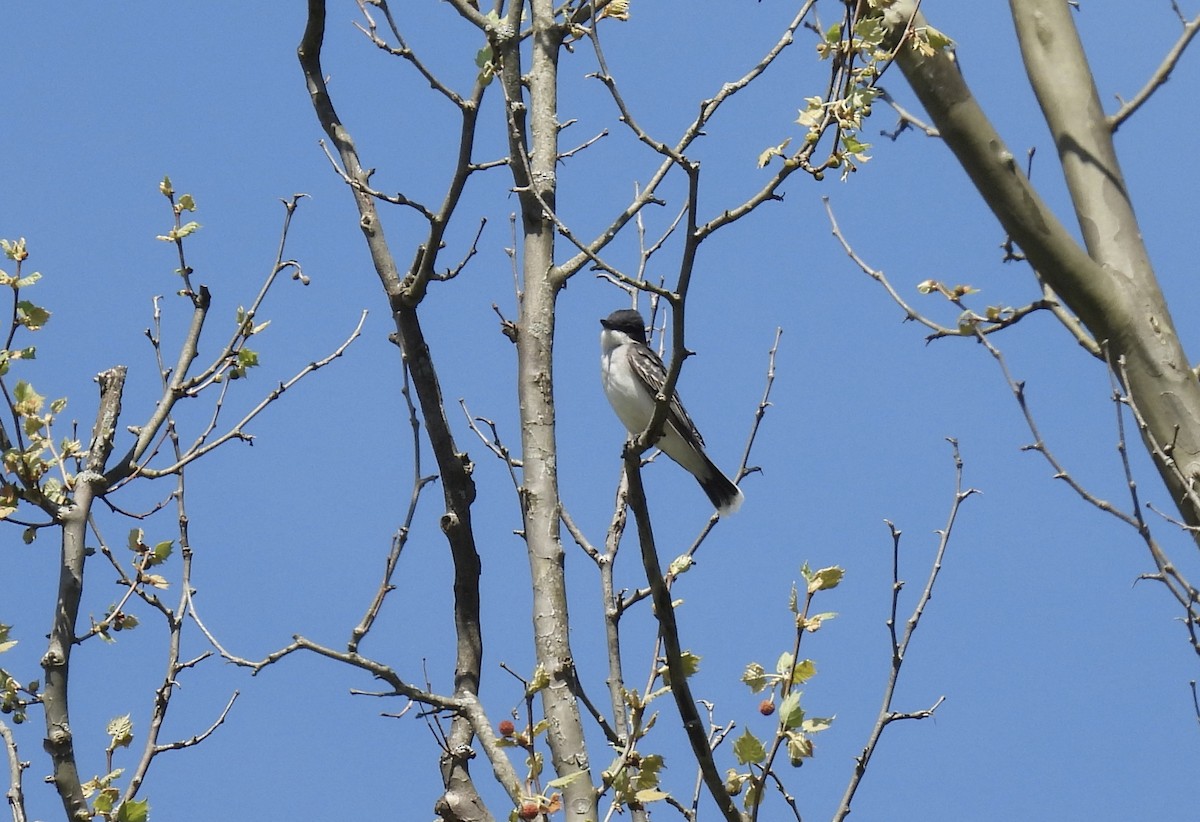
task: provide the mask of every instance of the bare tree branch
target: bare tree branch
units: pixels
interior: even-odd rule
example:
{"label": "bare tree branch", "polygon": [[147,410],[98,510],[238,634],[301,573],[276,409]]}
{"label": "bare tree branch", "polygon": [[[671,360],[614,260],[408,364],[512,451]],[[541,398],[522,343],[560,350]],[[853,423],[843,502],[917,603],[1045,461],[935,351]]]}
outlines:
{"label": "bare tree branch", "polygon": [[351,652],[357,652],[359,644],[372,628],[386,597],[394,588],[391,581],[410,533],[421,493],[425,486],[436,480],[436,476],[423,475],[421,468],[420,423],[410,392],[410,378],[408,370],[404,369],[404,378],[401,390],[408,412],[409,421],[412,432],[413,462],[413,478],[409,504],[402,523],[393,537],[390,550],[385,562],[384,575],[376,594],[359,624],[353,630],[346,649]]}
{"label": "bare tree branch", "polygon": [[624,456],[625,472],[629,485],[629,505],[634,513],[643,563],[652,594],[653,603],[670,678],[670,689],[678,709],[683,727],[709,793],[724,818],[729,822],[743,822],[743,818],[725,787],[713,757],[707,734],[693,698],[682,658],[682,649],[674,614],[674,606],[660,566],[640,472],[640,449],[635,441],[626,444]]}
{"label": "bare tree branch", "polygon": [[[392,310],[405,368],[411,376],[441,479],[446,510],[440,522],[454,561],[454,612],[456,635],[455,693],[468,702],[471,710],[456,712],[441,766],[446,801],[452,798],[464,806],[483,807],[462,755],[475,735],[482,739],[493,768],[516,802],[518,786],[514,774],[502,773],[509,765],[475,699],[479,687],[483,651],[479,586],[481,568],[472,526],[471,507],[476,495],[468,460],[457,448],[446,417],[436,368],[416,310],[424,296],[443,243],[445,230],[459,203],[469,177],[476,168],[472,162],[477,116],[486,85],[479,79],[460,109],[461,125],[457,162],[441,208],[430,224],[426,241],[418,248],[407,276],[401,276],[383,231],[374,197],[362,190],[371,175],[362,165],[353,139],[338,117],[327,87],[321,61],[325,35],[326,3],[322,0],[309,0],[306,26],[297,53],[316,116],[338,154],[342,167],[354,182],[350,187],[360,216],[359,223],[378,276]],[[465,0],[453,0],[454,9],[492,37],[496,34],[487,18]],[[355,661],[357,654],[343,661]]]}
{"label": "bare tree branch", "polygon": [[20,760],[15,739],[9,727],[4,722],[0,720],[0,738],[3,742],[8,765],[9,779],[9,785],[6,794],[13,822],[27,822],[23,789],[23,772],[30,764]]}
{"label": "bare tree branch", "polygon": [[1184,27],[1179,38],[1165,56],[1162,62],[1141,89],[1128,101],[1122,101],[1119,110],[1107,118],[1108,127],[1114,133],[1147,102],[1154,93],[1169,80],[1183,54],[1200,29],[1200,14],[1189,21],[1183,18],[1177,4],[1173,0],[1172,4]]}
{"label": "bare tree branch", "polygon": [[187,465],[224,444],[233,440],[249,441],[253,438],[245,432],[246,427],[270,405],[280,398],[284,393],[310,374],[330,364],[341,356],[360,335],[368,313],[364,310],[351,334],[332,352],[324,358],[311,362],[286,381],[280,382],[278,386],[270,392],[236,424],[223,434],[210,441],[183,454],[172,464],[163,468],[142,467],[137,472],[142,476],[153,478],[176,474]]}
{"label": "bare tree branch", "polygon": [[896,721],[929,718],[944,701],[942,696],[928,709],[906,712],[896,712],[892,706],[896,688],[909,645],[929,602],[947,550],[960,507],[965,500],[979,492],[975,489],[962,487],[963,464],[956,439],[947,439],[951,444],[955,466],[955,492],[946,524],[938,533],[939,537],[936,553],[924,588],[907,620],[902,634],[897,633],[899,602],[904,583],[900,576],[899,564],[901,531],[891,522],[887,522],[892,541],[893,567],[892,602],[887,625],[890,637],[892,653],[891,668],[885,689],[881,708],[863,751],[856,758],[856,765],[841,802],[833,818],[839,822],[851,813],[851,804],[887,726]]}
{"label": "bare tree branch", "polygon": [[[1161,478],[1189,524],[1200,524],[1200,510],[1190,503],[1180,473],[1192,481],[1200,472],[1200,388],[1178,338],[1165,301],[1148,260],[1112,145],[1112,130],[1104,116],[1068,5],[1047,0],[1010,0],[1027,69],[1059,151],[1088,250],[1080,247],[1039,197],[970,92],[951,52],[901,47],[896,58],[919,99],[983,197],[1038,273],[1084,324],[1094,339],[1107,345],[1115,358],[1126,357],[1130,382],[1126,388],[1144,414],[1149,430],[1158,441],[1177,441],[1179,471],[1155,457]],[[926,25],[919,14],[914,23]]]}

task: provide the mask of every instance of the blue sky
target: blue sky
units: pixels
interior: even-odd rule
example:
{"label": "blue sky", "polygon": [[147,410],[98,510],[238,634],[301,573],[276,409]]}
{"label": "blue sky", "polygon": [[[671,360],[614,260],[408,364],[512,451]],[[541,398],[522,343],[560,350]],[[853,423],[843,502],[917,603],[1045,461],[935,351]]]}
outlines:
{"label": "blue sky", "polygon": [[[801,564],[844,566],[847,580],[818,604],[840,616],[804,643],[819,672],[804,693],[809,713],[838,717],[789,784],[808,820],[832,814],[877,711],[887,671],[891,552],[885,517],[902,529],[906,608],[920,589],[954,490],[948,436],[960,441],[967,485],[983,491],[965,503],[935,595],[912,646],[895,708],[915,711],[946,697],[933,720],[896,726],[885,737],[854,805],[856,820],[1192,819],[1200,748],[1188,684],[1197,667],[1165,590],[1135,579],[1152,566],[1135,533],[1078,500],[1037,455],[998,368],[976,343],[925,338],[835,244],[820,201],[827,195],[850,242],[910,299],[948,323],[958,312],[915,290],[928,277],[980,287],[979,304],[1019,304],[1036,293],[1026,269],[1000,264],[1002,233],[940,142],[911,134],[894,143],[873,135],[895,122],[880,104],[867,130],[874,158],[846,183],[793,178],[784,199],[704,244],[688,304],[688,360],[679,387],[717,462],[731,470],[745,445],[776,327],[783,328],[772,406],[756,444],[742,512],[719,526],[681,586],[683,643],[705,659],[693,690],[716,703],[718,718],[767,733],[754,696],[736,681],[748,661],[770,664],[790,643],[788,592]],[[390,322],[345,189],[328,165],[294,54],[304,21],[301,4],[79,4],[64,15],[36,5],[5,6],[5,127],[0,133],[0,237],[25,236],[43,280],[31,296],[55,312],[24,375],[45,395],[71,398],[65,418],[91,425],[97,372],[121,362],[131,367],[125,424],[150,414],[157,376],[144,334],[158,293],[170,335],[186,321],[171,248],[153,238],[170,226],[158,183],[165,173],[200,204],[188,261],[214,294],[210,355],[270,269],[283,213],[279,198],[306,192],[288,244],[313,283],[281,282],[267,302],[260,367],[229,401],[240,409],[341,343],[367,308],[366,332],[341,361],[303,382],[256,421],[254,448],[230,444],[188,475],[197,600],[208,624],[236,654],[258,658],[300,633],[340,647],[370,600],[409,492],[412,452]],[[166,738],[186,738],[210,725],[235,688],[242,693],[225,726],[200,747],[159,758],[144,789],[158,819],[429,818],[437,794],[436,747],[421,720],[380,718],[402,705],[347,693],[374,685],[354,672],[312,657],[294,657],[256,677],[212,659],[187,674],[167,722]],[[518,444],[513,349],[499,332],[492,304],[514,317],[508,217],[517,207],[502,169],[476,177],[445,257],[457,261],[486,215],[478,256],[458,279],[430,290],[423,312],[459,442],[475,458],[486,630],[485,704],[498,720],[520,701],[520,690],[498,665],[530,671],[528,572],[508,473],[467,430],[458,399]],[[603,27],[609,64],[645,128],[672,142],[706,96],[753,65],[794,11],[782,3],[641,3],[628,23]],[[331,4],[325,66],[336,102],[380,188],[437,203],[453,158],[446,130],[455,114],[406,67],[371,47],[353,28],[354,4]],[[1186,348],[1198,350],[1194,213],[1188,164],[1199,73],[1193,54],[1117,139],[1148,245]],[[556,363],[563,501],[595,541],[609,522],[623,435],[598,386],[598,318],[627,303],[617,290],[583,271],[561,297]],[[1048,318],[1035,316],[997,337],[1055,453],[1095,494],[1127,507],[1107,375]],[[803,97],[824,90],[824,71],[807,34],[759,83],[727,105],[698,146],[706,215],[742,201],[766,179],[754,159],[790,135]],[[657,163],[618,124],[583,46],[562,61],[564,146],[611,134],[560,167],[561,214],[586,237],[605,225]],[[925,0],[929,20],[956,40],[966,76],[1016,155],[1037,146],[1033,177],[1066,223],[1072,216],[1002,5]],[[450,688],[450,569],[438,527],[440,490],[426,493],[385,614],[364,650],[416,681]],[[151,615],[112,647],[89,643],[76,654],[75,730],[86,773],[102,771],[106,720],[131,711],[139,735],[162,667],[163,635]],[[1089,2],[1077,16],[1106,102],[1138,90],[1176,38],[1179,25],[1166,2],[1143,4],[1135,20]],[[26,547],[17,528],[0,530],[0,618],[22,643],[2,660],[20,679],[35,678],[51,611],[57,549],[47,538]],[[405,33],[445,81],[465,91],[479,43],[445,3],[396,5]],[[646,473],[663,557],[686,549],[709,513],[704,497],[677,467],[663,461]],[[590,690],[603,692],[598,590],[589,561],[568,545],[576,657]],[[57,818],[38,717],[18,730],[32,818]],[[422,228],[407,212],[384,215],[398,262],[407,264]],[[98,615],[119,595],[100,563],[92,563],[83,612]],[[504,155],[497,94],[485,104],[479,157]],[[695,776],[665,733],[669,786],[688,795]],[[629,669],[648,671],[645,618],[630,629]],[[1194,546],[1160,522],[1157,535],[1195,575]],[[1144,498],[1171,507],[1137,449],[1133,462]],[[147,507],[170,491],[162,484],[125,491],[122,507]],[[648,235],[663,231],[679,204],[677,184],[666,208],[646,213]],[[678,265],[669,243],[651,273],[671,278]],[[175,536],[168,516],[141,524],[157,540]],[[629,550],[617,576],[633,587],[642,573]],[[611,251],[622,266],[637,260],[632,235]],[[108,519],[105,536],[120,546],[130,523]],[[898,70],[885,86],[912,105]],[[183,422],[201,425],[203,399]]]}

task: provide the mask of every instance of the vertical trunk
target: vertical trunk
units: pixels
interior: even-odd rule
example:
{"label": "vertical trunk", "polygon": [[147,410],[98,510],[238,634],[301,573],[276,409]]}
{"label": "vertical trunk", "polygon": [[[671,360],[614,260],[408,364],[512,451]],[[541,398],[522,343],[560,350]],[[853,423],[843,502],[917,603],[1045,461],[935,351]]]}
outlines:
{"label": "vertical trunk", "polygon": [[[561,539],[554,396],[552,367],[556,303],[560,285],[554,274],[555,225],[547,209],[554,209],[558,152],[557,61],[562,39],[550,0],[532,0],[533,41],[530,70],[526,79],[529,91],[528,120],[521,116],[514,103],[521,99],[521,81],[513,76],[512,56],[506,62],[506,88],[513,113],[513,168],[521,201],[523,236],[523,297],[520,308],[518,351],[518,394],[521,418],[525,536],[531,568],[535,649],[539,663],[549,677],[549,685],[542,693],[544,713],[549,723],[547,739],[555,772],[564,775],[590,770],[578,706],[571,687],[574,673],[569,641],[564,555]],[[563,785],[565,819],[574,820],[598,819],[595,793],[590,774]]]}
{"label": "vertical trunk", "polygon": [[1125,356],[1125,388],[1146,422],[1142,437],[1186,522],[1200,525],[1200,504],[1193,487],[1200,470],[1200,384],[1192,372],[1148,257],[1112,140],[1112,131],[1100,102],[1089,65],[1067,4],[1061,0],[1011,0],[1010,4],[1027,72],[1053,137],[1089,256],[1103,267],[1106,277],[1091,287],[1110,292],[1117,307],[1089,328],[1098,340],[1107,340],[1112,356]]}
{"label": "vertical trunk", "polygon": [[42,696],[47,732],[44,745],[52,760],[54,773],[50,778],[58,791],[68,820],[88,820],[92,815],[83,790],[73,742],[69,704],[70,656],[75,643],[77,622],[84,581],[87,524],[94,501],[105,489],[104,468],[111,454],[116,427],[120,414],[126,374],[125,366],[118,366],[97,376],[100,387],[100,403],[89,447],[86,469],[76,476],[76,490],[72,502],[60,510],[57,516],[62,528],[60,575],[55,612],[46,652],[42,658],[45,680]]}
{"label": "vertical trunk", "polygon": [[[434,360],[423,333],[417,310],[439,246],[444,221],[431,223],[431,239],[418,256],[408,277],[402,278],[389,247],[373,197],[363,189],[372,173],[362,166],[352,136],[339,119],[327,89],[321,59],[325,30],[326,9],[324,0],[309,0],[307,24],[297,53],[316,116],[336,150],[346,172],[360,186],[350,186],[360,216],[359,223],[377,274],[392,309],[398,340],[412,379],[442,482],[446,510],[440,521],[454,562],[454,613],[456,636],[455,694],[478,694],[483,652],[479,589],[481,566],[473,535],[471,511],[476,492],[465,457],[456,444],[448,422]],[[465,714],[454,716],[440,765],[446,791],[438,802],[439,814],[460,819],[491,819],[474,786],[468,768],[474,730]],[[464,140],[473,136],[473,119],[464,131]],[[449,202],[453,203],[463,183],[459,180]]]}

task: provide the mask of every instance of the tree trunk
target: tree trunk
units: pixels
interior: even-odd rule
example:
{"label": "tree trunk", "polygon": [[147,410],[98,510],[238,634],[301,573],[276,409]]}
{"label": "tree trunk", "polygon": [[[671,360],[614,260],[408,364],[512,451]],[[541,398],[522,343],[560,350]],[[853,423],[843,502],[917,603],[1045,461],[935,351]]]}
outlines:
{"label": "tree trunk", "polygon": [[[1068,5],[1062,0],[1011,0],[1028,72],[1055,140],[1087,248],[1081,248],[1038,195],[972,95],[951,52],[940,51],[930,56],[907,46],[900,47],[896,61],[944,139],[1004,227],[1038,273],[1106,349],[1131,401],[1145,422],[1141,430],[1144,443],[1185,522],[1200,526],[1200,499],[1193,488],[1200,473],[1200,384],[1191,370],[1145,250],[1111,141],[1111,128],[1105,119]],[[914,29],[926,25],[922,14],[913,20]]]}

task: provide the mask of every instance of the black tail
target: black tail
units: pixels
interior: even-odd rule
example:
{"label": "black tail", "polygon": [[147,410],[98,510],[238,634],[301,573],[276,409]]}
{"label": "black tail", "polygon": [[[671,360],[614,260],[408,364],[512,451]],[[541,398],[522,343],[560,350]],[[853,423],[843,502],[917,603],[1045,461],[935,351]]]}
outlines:
{"label": "black tail", "polygon": [[744,501],[744,496],[740,489],[714,466],[708,477],[700,481],[701,487],[721,516],[727,516],[736,512]]}

